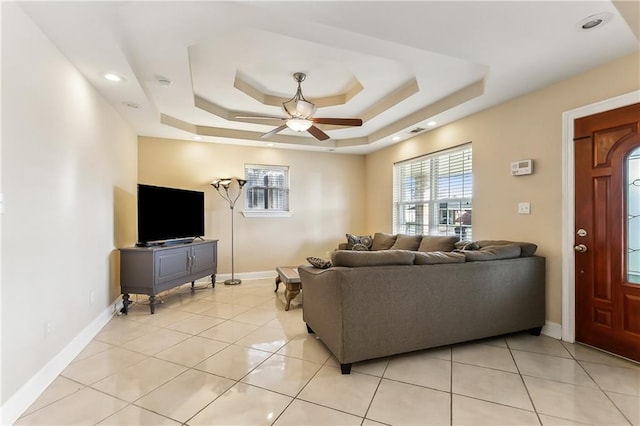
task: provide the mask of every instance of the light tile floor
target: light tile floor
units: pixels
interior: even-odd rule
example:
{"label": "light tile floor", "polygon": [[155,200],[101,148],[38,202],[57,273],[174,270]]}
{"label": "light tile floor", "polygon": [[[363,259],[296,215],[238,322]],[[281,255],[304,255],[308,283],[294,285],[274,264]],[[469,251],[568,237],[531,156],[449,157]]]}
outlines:
{"label": "light tile floor", "polygon": [[273,280],[251,280],[234,287],[218,283],[215,289],[201,284],[193,294],[188,284],[164,294],[154,316],[149,313],[146,296],[131,297],[138,302],[130,308],[129,316],[115,316],[16,423],[22,425],[94,424],[107,425],[378,425],[565,425],[576,424],[640,426],[640,366],[582,345],[564,343],[548,337],[517,334],[354,364],[351,375],[341,375],[338,363],[319,340],[307,333],[299,300],[293,300],[291,311],[284,311],[283,288],[275,294]]}

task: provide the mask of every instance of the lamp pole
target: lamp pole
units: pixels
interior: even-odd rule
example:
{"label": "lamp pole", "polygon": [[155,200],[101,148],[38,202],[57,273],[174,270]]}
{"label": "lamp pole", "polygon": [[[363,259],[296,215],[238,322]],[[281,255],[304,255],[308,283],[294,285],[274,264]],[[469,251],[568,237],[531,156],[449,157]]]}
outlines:
{"label": "lamp pole", "polygon": [[[243,187],[247,181],[239,178],[219,178],[210,183],[216,190],[220,196],[228,202],[231,212],[231,279],[223,281],[225,285],[236,285],[241,284],[241,280],[235,279],[234,256],[234,207],[242,192]],[[237,190],[235,191],[235,195],[229,191],[234,180],[237,182]]]}

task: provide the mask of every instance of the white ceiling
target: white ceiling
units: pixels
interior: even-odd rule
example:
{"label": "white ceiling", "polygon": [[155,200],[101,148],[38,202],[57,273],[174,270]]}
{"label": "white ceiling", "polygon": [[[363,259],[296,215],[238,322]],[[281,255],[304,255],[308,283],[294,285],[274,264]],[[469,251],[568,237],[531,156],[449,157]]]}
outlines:
{"label": "white ceiling", "polygon": [[[51,40],[122,115],[139,135],[192,140],[199,133],[203,141],[260,146],[271,143],[279,147],[355,153],[367,153],[411,136],[409,131],[434,120],[439,126],[594,67],[638,50],[638,3],[599,1],[522,1],[500,2],[470,1],[401,1],[187,2],[25,2],[19,4]],[[334,96],[328,106],[319,107],[315,117],[363,117],[362,128],[321,127],[332,139],[320,143],[305,132],[284,131],[267,140],[259,137],[280,123],[234,119],[235,113],[284,116],[278,105],[278,98],[292,98],[297,86],[291,75],[299,70],[308,74],[301,91],[311,101]],[[578,29],[584,17],[607,12],[611,19],[591,32]],[[122,83],[110,83],[103,78],[104,72],[114,72],[127,79]],[[169,87],[158,83],[160,77],[173,81]],[[138,104],[137,110],[123,103]]]}

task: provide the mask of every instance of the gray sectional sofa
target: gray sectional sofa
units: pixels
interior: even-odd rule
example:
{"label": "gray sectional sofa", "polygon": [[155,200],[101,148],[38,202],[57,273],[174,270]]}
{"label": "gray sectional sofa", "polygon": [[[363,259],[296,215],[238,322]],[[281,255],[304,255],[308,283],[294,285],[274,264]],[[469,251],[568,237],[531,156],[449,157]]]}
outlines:
{"label": "gray sectional sofa", "polygon": [[308,265],[298,267],[304,296],[303,317],[309,331],[317,335],[340,362],[343,374],[349,374],[352,363],[365,360],[525,330],[538,335],[545,321],[545,258],[533,255],[536,246],[529,243],[513,243],[502,241],[486,241],[475,243],[459,243],[456,251],[424,251],[385,248],[372,251],[337,250],[332,255],[332,266],[325,270]]}

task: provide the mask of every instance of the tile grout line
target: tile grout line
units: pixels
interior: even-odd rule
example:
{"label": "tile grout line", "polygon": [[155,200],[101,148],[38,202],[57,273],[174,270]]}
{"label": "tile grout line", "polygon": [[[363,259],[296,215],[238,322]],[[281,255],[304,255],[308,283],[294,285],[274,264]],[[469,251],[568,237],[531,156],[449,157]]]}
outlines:
{"label": "tile grout line", "polygon": [[505,338],[505,342],[510,355],[517,370],[518,374],[526,392],[535,414],[537,418],[540,425],[544,425],[540,417],[540,413],[539,413],[535,403],[534,402],[529,389],[526,383],[518,365],[517,361],[516,361],[511,347],[509,344],[508,339]]}
{"label": "tile grout line", "polygon": [[450,393],[449,391],[450,397],[450,415],[449,417],[450,425],[453,425],[453,413],[454,409],[453,404],[453,366],[454,368],[453,361],[453,346],[449,344],[449,350],[450,372],[450,388],[449,386]]}
{"label": "tile grout line", "polygon": [[386,364],[384,369],[381,375],[380,375],[378,383],[375,389],[363,416],[363,421],[362,419],[361,426],[367,418],[367,416],[372,405],[376,395],[379,389],[390,362],[391,358],[386,359]]}
{"label": "tile grout line", "polygon": [[585,368],[582,364],[582,362],[589,362],[587,361],[580,361],[576,359],[576,362],[585,373],[594,383],[600,391],[605,397],[630,425],[633,425],[633,423],[622,411],[618,406],[610,397],[607,393]]}

